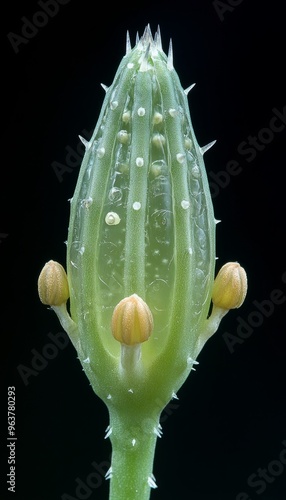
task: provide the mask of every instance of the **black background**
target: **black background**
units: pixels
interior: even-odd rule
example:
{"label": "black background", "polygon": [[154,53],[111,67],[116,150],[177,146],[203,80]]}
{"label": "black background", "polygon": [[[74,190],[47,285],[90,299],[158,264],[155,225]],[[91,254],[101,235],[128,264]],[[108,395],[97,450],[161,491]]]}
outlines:
{"label": "black background", "polygon": [[[285,104],[285,20],[282,1],[267,2],[243,0],[216,3],[209,0],[161,2],[96,2],[70,0],[31,37],[19,45],[17,54],[7,35],[12,32],[20,36],[25,17],[30,20],[43,8],[35,1],[9,4],[3,17],[3,41],[5,65],[2,75],[3,129],[1,180],[0,256],[1,276],[1,397],[4,417],[1,426],[3,459],[1,497],[23,500],[63,500],[65,492],[73,498],[108,499],[108,481],[103,480],[85,496],[76,496],[77,477],[84,482],[94,469],[92,463],[102,464],[110,460],[110,442],[103,437],[108,421],[107,409],[92,391],[70,344],[61,349],[45,366],[29,376],[26,385],[19,373],[19,365],[30,368],[35,351],[41,354],[51,342],[48,333],[55,335],[62,330],[55,315],[39,302],[37,291],[37,276],[46,260],[53,259],[64,264],[69,212],[68,200],[73,194],[79,169],[79,161],[59,178],[52,166],[55,161],[66,165],[67,147],[77,152],[80,134],[86,136],[95,126],[104,96],[100,83],[110,84],[125,50],[125,37],[128,29],[133,46],[137,30],[141,36],[148,22],[154,32],[160,24],[164,51],[168,50],[169,38],[173,40],[175,66],[184,87],[198,83],[188,96],[195,133],[201,146],[217,138],[217,143],[205,156],[206,167],[212,184],[215,216],[223,221],[217,227],[218,267],[228,261],[237,260],[246,268],[249,280],[249,290],[244,306],[226,316],[216,334],[206,345],[199,357],[200,364],[178,393],[179,399],[163,413],[163,438],[158,442],[154,467],[158,488],[152,492],[151,499],[189,498],[195,500],[282,500],[286,498],[286,464],[277,464],[286,439],[286,377],[285,306],[286,302],[285,221],[285,151],[286,125],[252,156],[239,152],[239,146],[251,136],[270,138],[262,129],[269,128],[275,107],[281,113]],[[6,416],[8,386],[16,386],[16,494],[6,492],[7,448]],[[225,340],[226,331],[237,337],[240,318],[247,322],[249,335],[230,349]],[[241,167],[239,175],[229,177],[224,188],[213,177],[226,169],[232,159]],[[264,493],[246,482],[260,468],[269,470]],[[280,290],[280,304],[272,305],[270,313],[257,315],[257,303],[273,298],[274,289]]]}

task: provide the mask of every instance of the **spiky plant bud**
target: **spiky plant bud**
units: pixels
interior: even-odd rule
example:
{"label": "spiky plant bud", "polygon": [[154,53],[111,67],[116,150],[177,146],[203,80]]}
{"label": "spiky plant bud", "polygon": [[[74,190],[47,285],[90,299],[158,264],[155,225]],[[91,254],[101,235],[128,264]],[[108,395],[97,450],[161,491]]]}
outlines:
{"label": "spiky plant bud", "polygon": [[41,302],[46,305],[53,306],[60,306],[68,300],[69,296],[69,290],[67,276],[65,271],[62,265],[55,261],[51,260],[46,263],[41,272],[38,279],[38,291]]}
{"label": "spiky plant bud", "polygon": [[215,221],[203,156],[211,145],[200,147],[194,133],[189,112],[187,95],[191,87],[184,91],[173,65],[172,43],[166,56],[162,49],[160,31],[153,37],[149,25],[133,50],[127,44],[127,52],[120,64],[112,84],[108,87],[100,116],[90,141],[85,142],[86,150],[72,201],[67,250],[67,267],[71,291],[70,308],[72,317],[86,338],[95,339],[93,331],[98,333],[107,350],[117,356],[119,347],[105,333],[110,327],[113,310],[123,298],[136,294],[148,304],[154,320],[154,332],[145,350],[150,359],[164,349],[168,340],[174,342],[178,336],[177,351],[186,360],[188,351],[192,351],[209,310],[215,263]]}
{"label": "spiky plant bud", "polygon": [[142,343],[148,340],[153,330],[153,319],[152,314],[147,304],[138,295],[134,294],[132,296],[122,299],[116,307],[115,307],[112,318],[112,331],[114,338],[120,342],[129,346]]}
{"label": "spiky plant bud", "polygon": [[[54,308],[74,344],[83,367],[95,392],[108,406],[111,421],[107,433],[112,443],[112,465],[106,476],[111,477],[110,500],[149,500],[150,488],[157,487],[152,471],[156,437],[161,436],[160,413],[187,378],[203,345],[214,332],[226,311],[214,307],[209,318],[215,266],[215,219],[203,156],[215,141],[201,147],[197,142],[190,115],[187,96],[193,85],[184,90],[173,65],[172,42],[167,55],[163,52],[159,28],[153,39],[149,24],[132,50],[128,34],[125,54],[110,87],[103,85],[106,95],[96,127],[90,140],[82,140],[86,148],[71,206],[67,251],[67,271],[70,290],[70,317],[64,306]],[[232,269],[234,274],[217,278],[213,296],[215,302],[227,307],[238,307],[245,295],[243,272],[237,266]],[[56,280],[50,278],[41,285],[41,298],[46,303],[60,302],[69,296],[62,291],[67,284],[65,275],[57,267]]]}
{"label": "spiky plant bud", "polygon": [[243,267],[237,262],[229,262],[222,266],[215,278],[212,295],[212,300],[214,305],[219,308],[227,310],[240,307],[244,301],[247,291],[247,276]]}

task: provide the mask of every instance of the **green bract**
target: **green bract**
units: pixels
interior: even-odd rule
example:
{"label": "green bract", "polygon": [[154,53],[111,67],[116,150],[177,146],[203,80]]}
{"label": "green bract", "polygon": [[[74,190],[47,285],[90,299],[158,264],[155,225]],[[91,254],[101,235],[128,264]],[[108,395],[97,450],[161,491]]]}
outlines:
{"label": "green bract", "polygon": [[[64,304],[54,308],[77,350],[79,358],[95,392],[107,404],[111,422],[106,432],[112,443],[112,465],[107,477],[111,479],[110,500],[144,500],[149,498],[151,487],[156,487],[152,469],[156,439],[161,436],[160,415],[166,404],[173,398],[189,374],[204,343],[213,334],[226,311],[217,310],[208,320],[214,278],[215,258],[215,218],[202,154],[211,146],[199,147],[194,133],[187,101],[188,89],[184,90],[174,69],[171,43],[168,55],[163,52],[159,29],[153,39],[149,25],[132,50],[128,36],[126,54],[122,59],[112,84],[107,90],[101,113],[90,142],[83,140],[86,148],[74,195],[72,199],[67,251],[67,272],[70,295],[70,317]],[[114,310],[121,300],[132,296],[133,303],[123,301],[124,309],[112,324],[120,327],[136,325],[135,340],[147,329],[146,342],[128,346],[115,339],[125,338],[122,331],[113,337],[111,327]],[[148,326],[152,322],[153,331],[149,339]]]}

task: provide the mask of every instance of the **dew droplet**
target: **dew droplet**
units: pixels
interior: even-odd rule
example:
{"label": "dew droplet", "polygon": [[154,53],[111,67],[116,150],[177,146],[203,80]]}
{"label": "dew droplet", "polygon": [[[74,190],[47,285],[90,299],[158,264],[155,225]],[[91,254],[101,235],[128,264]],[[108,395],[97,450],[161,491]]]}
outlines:
{"label": "dew droplet", "polygon": [[145,115],[145,108],[143,107],[139,107],[137,112],[138,116],[139,116],[141,117]]}
{"label": "dew droplet", "polygon": [[119,224],[120,220],[121,220],[119,216],[116,212],[108,212],[105,218],[105,220],[106,224],[111,225],[115,225]]}
{"label": "dew droplet", "polygon": [[188,150],[192,149],[193,144],[192,140],[188,137],[186,137],[185,140],[184,144],[186,149]]}
{"label": "dew droplet", "polygon": [[117,137],[118,141],[122,144],[127,144],[129,139],[129,136],[127,131],[125,130],[120,130],[117,135]]}
{"label": "dew droplet", "polygon": [[177,161],[181,164],[184,162],[185,158],[185,154],[183,153],[177,153],[176,157]]}
{"label": "dew droplet", "polygon": [[136,160],[136,164],[138,167],[142,167],[144,164],[144,159],[141,157],[137,157]]}
{"label": "dew droplet", "polygon": [[130,111],[125,111],[122,116],[122,120],[124,123],[128,123],[130,120],[131,115]]}
{"label": "dew droplet", "polygon": [[118,101],[112,101],[111,100],[110,105],[111,110],[115,110],[118,106]]}
{"label": "dew droplet", "polygon": [[100,147],[99,149],[98,147],[97,154],[98,158],[102,158],[105,154],[105,149],[104,147]]}
{"label": "dew droplet", "polygon": [[190,202],[187,200],[182,200],[181,203],[182,208],[184,209],[188,209],[190,206]]}
{"label": "dew droplet", "polygon": [[134,210],[138,211],[141,207],[141,203],[139,202],[134,202],[132,206]]}
{"label": "dew droplet", "polygon": [[171,117],[175,117],[177,113],[176,109],[172,108],[170,108],[169,111],[168,111]]}
{"label": "dew droplet", "polygon": [[163,135],[159,133],[155,133],[152,138],[152,144],[158,148],[160,148],[165,145],[166,140],[165,139],[164,135]]}
{"label": "dew droplet", "polygon": [[153,122],[154,124],[158,124],[162,122],[163,120],[163,115],[161,113],[157,112],[155,112],[153,116]]}

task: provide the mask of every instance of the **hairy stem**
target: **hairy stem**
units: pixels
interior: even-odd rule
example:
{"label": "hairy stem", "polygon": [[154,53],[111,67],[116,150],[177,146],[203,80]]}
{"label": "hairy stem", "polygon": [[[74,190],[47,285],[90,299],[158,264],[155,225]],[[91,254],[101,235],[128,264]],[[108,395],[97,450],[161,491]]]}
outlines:
{"label": "hairy stem", "polygon": [[156,487],[155,479],[152,473],[157,436],[160,435],[159,416],[156,420],[147,415],[143,416],[139,419],[137,414],[136,419],[123,417],[111,412],[110,415],[110,428],[112,431],[110,437],[112,445],[112,454],[110,492],[109,500],[149,500],[150,496],[150,489]]}

